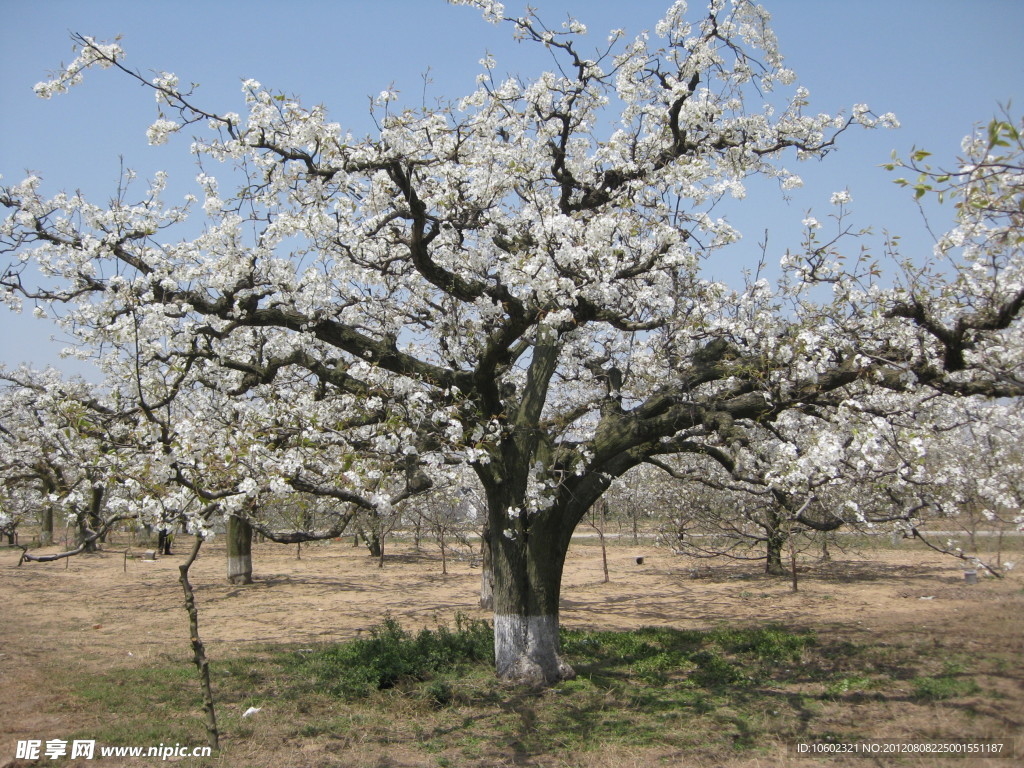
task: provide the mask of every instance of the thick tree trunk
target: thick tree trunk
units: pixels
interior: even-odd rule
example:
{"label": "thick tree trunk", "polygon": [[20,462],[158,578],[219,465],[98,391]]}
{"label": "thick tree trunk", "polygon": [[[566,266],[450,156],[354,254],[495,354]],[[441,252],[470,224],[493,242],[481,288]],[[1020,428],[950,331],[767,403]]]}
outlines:
{"label": "thick tree trunk", "polygon": [[165,529],[160,529],[158,533],[158,550],[160,555],[172,555],[171,544],[172,546],[173,535]]}
{"label": "thick tree trunk", "polygon": [[368,533],[360,528],[357,534],[357,541],[360,536],[364,544],[367,546],[370,556],[382,561],[383,553],[383,546],[381,538],[377,532],[372,530]]}
{"label": "thick tree trunk", "polygon": [[516,530],[499,530],[492,514],[491,550],[494,578],[493,598],[496,671],[499,679],[512,683],[540,687],[575,677],[575,672],[561,655],[559,632],[559,604],[562,573],[569,539],[559,528],[557,515],[542,515],[526,526],[517,526]]}
{"label": "thick tree trunk", "polygon": [[253,530],[250,524],[243,519],[233,515],[228,517],[227,524],[227,579],[231,584],[244,585],[252,583],[252,559],[251,554]]}
{"label": "thick tree trunk", "polygon": [[[94,530],[100,530],[103,528],[102,521],[102,514],[106,493],[105,486],[92,486],[89,514],[89,526]],[[107,530],[103,530],[96,543],[106,543]]]}
{"label": "thick tree trunk", "polygon": [[78,522],[77,541],[80,544],[85,542],[84,552],[89,553],[94,553],[99,551],[99,543],[96,538],[87,540],[89,536],[89,529],[87,521],[83,518],[79,518]]}
{"label": "thick tree trunk", "polygon": [[782,553],[785,542],[785,538],[778,530],[773,530],[768,532],[767,545],[766,573],[775,576],[786,576],[788,572],[782,561]]}
{"label": "thick tree trunk", "polygon": [[48,503],[44,508],[42,514],[40,537],[40,546],[48,546],[53,543],[53,536],[54,532],[53,528],[54,520],[53,509]]}
{"label": "thick tree trunk", "polygon": [[[635,456],[614,448],[623,436],[614,429],[604,430],[594,452],[609,454],[601,472],[562,473],[562,460],[574,461],[567,454],[557,459],[558,449],[540,426],[548,387],[557,367],[560,349],[555,330],[541,326],[518,404],[508,409],[508,432],[492,452],[491,461],[475,467],[486,494],[493,577],[493,605],[496,672],[499,679],[517,684],[542,687],[575,677],[575,672],[561,654],[559,631],[559,607],[562,573],[573,530],[590,508],[606,490],[611,479],[635,464]],[[542,512],[528,501],[531,474],[537,469],[551,469],[551,479],[558,478],[557,491],[544,495]],[[492,392],[491,405],[495,405],[497,393]]]}
{"label": "thick tree trunk", "polygon": [[787,542],[788,532],[782,517],[777,507],[771,507],[766,514],[766,518],[763,524],[766,536],[766,574],[776,576],[785,576],[788,572],[782,561],[782,552]]}
{"label": "thick tree trunk", "polygon": [[105,536],[90,538],[92,532],[102,529],[101,513],[105,496],[105,489],[101,486],[92,486],[90,493],[90,501],[89,508],[86,512],[78,514],[77,525],[78,529],[76,541],[80,544],[86,541],[84,552],[91,553],[98,552],[100,543],[104,541]]}

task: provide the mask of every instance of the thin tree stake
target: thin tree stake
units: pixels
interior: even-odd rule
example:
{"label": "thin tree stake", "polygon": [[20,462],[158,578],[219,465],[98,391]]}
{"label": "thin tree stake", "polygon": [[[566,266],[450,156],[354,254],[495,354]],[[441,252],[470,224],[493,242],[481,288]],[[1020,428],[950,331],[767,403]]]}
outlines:
{"label": "thin tree stake", "polygon": [[188,579],[188,572],[196,558],[203,541],[202,535],[197,534],[190,554],[186,561],[179,566],[180,580],[185,596],[185,606],[189,616],[190,636],[193,652],[193,659],[200,675],[209,745],[215,750],[219,750],[219,734],[216,721],[215,706],[210,680],[209,665],[204,646],[199,636],[198,621],[198,613],[191,584]]}
{"label": "thin tree stake", "polygon": [[795,545],[792,529],[790,529],[789,536],[788,535],[791,560],[792,586],[792,592],[798,592],[798,584],[797,565]]}

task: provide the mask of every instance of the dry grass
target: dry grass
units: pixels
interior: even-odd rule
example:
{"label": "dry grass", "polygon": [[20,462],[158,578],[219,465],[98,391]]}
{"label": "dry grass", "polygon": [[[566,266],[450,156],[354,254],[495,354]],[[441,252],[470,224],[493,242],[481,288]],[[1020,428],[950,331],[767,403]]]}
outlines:
{"label": "dry grass", "polygon": [[[195,568],[203,631],[214,666],[225,747],[220,757],[195,765],[246,766],[569,766],[573,767],[843,765],[847,761],[796,757],[791,745],[806,736],[914,741],[1021,737],[1024,693],[1020,662],[1024,632],[1024,593],[1020,576],[966,587],[958,564],[906,546],[842,553],[830,564],[802,563],[800,590],[733,563],[692,563],[660,550],[616,546],[611,549],[612,583],[601,584],[600,552],[587,540],[570,552],[563,593],[563,624],[574,631],[631,631],[644,624],[692,634],[728,627],[782,626],[783,636],[817,638],[791,665],[768,664],[755,680],[732,679],[762,662],[741,652],[720,651],[722,679],[696,674],[690,655],[642,655],[618,661],[575,654],[580,679],[543,694],[503,689],[482,669],[466,668],[443,680],[409,683],[352,702],[315,689],[283,661],[294,651],[364,636],[388,611],[410,629],[450,620],[459,611],[484,619],[472,609],[480,572],[464,562],[442,577],[439,560],[403,547],[382,571],[345,542],[306,548],[297,561],[294,547],[257,546],[257,584],[243,589],[224,584],[222,550],[209,547]],[[147,564],[108,553],[64,564],[15,566],[15,553],[0,553],[0,597],[6,605],[0,653],[0,765],[13,757],[18,738],[95,738],[123,744],[204,743],[174,557]],[[1015,765],[1011,759],[957,759],[946,761],[959,767]],[[934,766],[944,762],[908,756],[876,765]],[[714,669],[714,655],[698,657],[703,669]],[[240,716],[249,705],[263,708],[251,719]]]}

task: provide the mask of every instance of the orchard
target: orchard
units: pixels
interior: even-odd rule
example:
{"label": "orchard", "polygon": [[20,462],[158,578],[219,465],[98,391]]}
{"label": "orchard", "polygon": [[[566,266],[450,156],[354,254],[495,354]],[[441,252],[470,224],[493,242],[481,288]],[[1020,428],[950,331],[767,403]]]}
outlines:
{"label": "orchard", "polygon": [[[117,43],[74,34],[75,58],[35,90],[54,99],[91,78],[126,78],[157,105],[147,140],[192,155],[195,190],[181,203],[168,199],[166,173],[144,181],[128,170],[106,202],[71,190],[48,196],[36,175],[0,185],[0,296],[55,319],[80,354],[95,359],[105,379],[94,384],[48,372],[4,368],[0,420],[0,520],[37,520],[51,542],[55,519],[72,521],[78,545],[45,555],[24,550],[25,567],[87,552],[124,524],[192,535],[195,545],[226,529],[231,580],[251,582],[253,535],[295,545],[360,533],[382,558],[385,537],[414,516],[446,546],[473,548],[464,531],[479,532],[493,613],[495,672],[502,681],[544,688],[577,675],[558,638],[561,585],[569,543],[603,505],[630,504],[664,513],[671,546],[754,554],[774,573],[787,573],[790,539],[844,529],[914,536],[925,521],[969,504],[981,518],[1020,530],[1020,397],[1024,392],[1023,123],[1004,113],[965,139],[961,157],[942,164],[924,150],[891,161],[892,178],[920,200],[938,196],[956,221],[931,254],[903,254],[894,238],[876,256],[849,223],[856,205],[843,190],[832,195],[832,212],[805,217],[803,242],[792,245],[771,280],[757,270],[736,282],[714,278],[740,234],[712,209],[722,199],[742,200],[752,179],[773,180],[781,194],[800,185],[799,165],[824,158],[855,131],[887,131],[898,119],[858,103],[835,115],[819,112],[783,61],[766,11],[748,0],[673,5],[647,36],[591,38],[580,20],[549,27],[540,11],[512,15],[494,0],[459,0],[552,60],[551,70],[533,80],[507,75],[486,55],[473,90],[460,98],[413,108],[385,89],[371,103],[376,133],[356,136],[319,106],[251,79],[242,83],[246,112],[219,111],[180,73],[142,74]],[[983,565],[999,576],[1012,564]]]}

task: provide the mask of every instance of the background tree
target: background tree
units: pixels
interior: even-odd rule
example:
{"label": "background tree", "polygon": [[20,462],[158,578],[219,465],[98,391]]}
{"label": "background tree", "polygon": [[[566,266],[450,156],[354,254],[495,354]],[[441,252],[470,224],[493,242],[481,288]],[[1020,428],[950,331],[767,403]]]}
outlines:
{"label": "background tree", "polygon": [[[622,523],[627,522],[632,543],[636,546],[641,543],[641,526],[648,521],[664,517],[666,512],[665,503],[654,496],[659,491],[658,482],[661,478],[659,472],[644,473],[640,467],[616,479],[610,486],[606,494],[609,510],[619,521],[619,532],[622,536]],[[644,533],[650,533],[645,528]]]}
{"label": "background tree", "polygon": [[[8,509],[16,499],[22,515],[32,510],[42,526],[41,544],[53,541],[55,519],[75,531],[75,544],[59,554],[37,556],[26,553],[24,559],[58,559],[82,552],[95,552],[113,526],[138,518],[131,504],[132,484],[148,476],[148,461],[140,461],[131,441],[132,424],[109,403],[103,403],[95,388],[82,380],[65,381],[54,369],[41,372],[27,370],[9,371],[0,369],[0,484],[4,486]],[[138,460],[139,468],[132,472],[128,468]],[[125,483],[131,473],[136,478]]]}
{"label": "background tree", "polygon": [[473,546],[468,538],[470,531],[476,527],[477,515],[473,503],[473,494],[471,489],[462,484],[436,488],[427,495],[416,499],[408,504],[415,507],[415,513],[421,520],[440,550],[442,561],[442,573],[447,574],[448,558],[455,552],[462,558],[473,558]]}
{"label": "background tree", "polygon": [[734,428],[732,443],[711,440],[694,446],[695,453],[671,461],[651,460],[680,486],[672,493],[681,500],[673,516],[669,539],[677,551],[699,557],[728,557],[745,560],[763,560],[768,575],[792,574],[795,539],[812,532],[826,533],[844,527],[858,528],[905,518],[901,513],[879,512],[867,517],[849,495],[850,490],[868,482],[878,484],[906,467],[883,450],[886,441],[878,436],[892,431],[891,423],[880,417],[878,426],[851,419],[847,408],[815,408],[812,415],[794,410],[782,415],[774,422]]}

